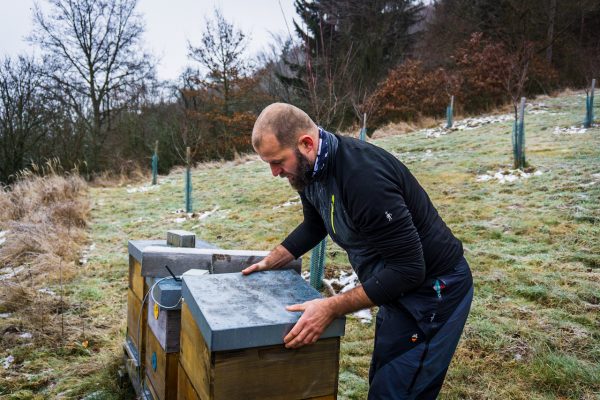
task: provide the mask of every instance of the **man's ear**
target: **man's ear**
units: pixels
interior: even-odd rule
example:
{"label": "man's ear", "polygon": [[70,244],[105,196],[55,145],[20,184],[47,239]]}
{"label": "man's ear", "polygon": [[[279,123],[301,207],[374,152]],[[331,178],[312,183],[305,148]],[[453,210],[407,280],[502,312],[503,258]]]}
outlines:
{"label": "man's ear", "polygon": [[304,151],[308,152],[312,151],[315,147],[315,143],[313,139],[310,135],[301,135],[298,139],[298,148]]}

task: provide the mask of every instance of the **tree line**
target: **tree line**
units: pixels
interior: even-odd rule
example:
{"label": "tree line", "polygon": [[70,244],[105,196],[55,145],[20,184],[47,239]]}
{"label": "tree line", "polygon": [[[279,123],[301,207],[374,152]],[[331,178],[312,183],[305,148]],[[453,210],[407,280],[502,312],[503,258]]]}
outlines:
{"label": "tree line", "polygon": [[33,8],[34,28],[27,40],[40,51],[41,57],[22,56],[0,60],[0,182],[10,184],[19,170],[55,158],[66,168],[76,167],[88,177],[107,170],[125,173],[149,162],[154,144],[158,140],[161,172],[185,161],[185,147],[191,147],[194,161],[228,158],[250,150],[249,132],[259,111],[274,100],[294,103],[307,111],[320,125],[333,130],[343,130],[358,125],[367,113],[370,131],[387,122],[417,119],[425,115],[442,116],[451,95],[455,96],[458,109],[468,113],[481,112],[512,101],[515,106],[520,96],[549,92],[564,87],[586,87],[600,70],[600,3],[596,0],[534,0],[526,2],[515,0],[440,0],[426,4],[413,0],[296,0],[292,32],[273,39],[270,50],[253,59],[245,52],[249,38],[216,10],[202,21],[203,35],[188,39],[190,66],[175,83],[160,82],[155,75],[156,58],[144,51],[142,16],[136,12],[137,0],[46,0],[46,7]]}

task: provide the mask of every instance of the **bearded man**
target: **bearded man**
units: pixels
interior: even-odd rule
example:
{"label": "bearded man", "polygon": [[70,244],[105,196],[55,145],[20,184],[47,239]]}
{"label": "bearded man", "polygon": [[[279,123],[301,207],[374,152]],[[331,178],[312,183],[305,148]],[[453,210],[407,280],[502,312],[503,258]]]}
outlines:
{"label": "bearded man", "polygon": [[327,298],[290,306],[287,310],[302,312],[301,318],[283,340],[287,348],[296,348],[314,343],[335,317],[370,307],[379,306],[376,321],[374,348],[369,376],[369,399],[434,399],[438,395],[467,318],[473,295],[473,283],[469,266],[463,255],[462,245],[442,220],[425,191],[404,164],[388,152],[371,144],[347,137],[332,134],[317,126],[305,112],[290,104],[276,103],[265,108],[255,123],[252,134],[252,145],[262,160],[269,164],[273,175],[288,179],[291,186],[299,192],[303,207],[304,221],[260,262],[245,269],[244,274],[281,267],[316,246],[327,234],[348,253],[349,260],[361,283],[352,290]]}

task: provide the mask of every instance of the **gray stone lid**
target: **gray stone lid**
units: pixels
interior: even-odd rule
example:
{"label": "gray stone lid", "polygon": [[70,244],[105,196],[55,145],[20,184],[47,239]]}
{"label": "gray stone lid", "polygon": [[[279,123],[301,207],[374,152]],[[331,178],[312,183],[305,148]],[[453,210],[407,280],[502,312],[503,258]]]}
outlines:
{"label": "gray stone lid", "polygon": [[[172,250],[178,249],[167,245],[167,240],[128,240],[128,248],[129,254],[133,256],[137,261],[141,263],[144,249],[148,247],[154,247],[156,246],[168,248]],[[196,240],[195,248],[202,249],[217,249],[217,247],[209,243],[205,242],[201,240]]]}
{"label": "gray stone lid", "polygon": [[[284,337],[298,320],[302,313],[286,311],[285,306],[300,303],[322,297],[302,277],[292,270],[258,272],[244,277],[241,273],[232,273],[198,276],[183,276],[182,295],[192,314],[203,336],[210,351],[220,351],[282,344]],[[335,319],[325,331],[321,338],[344,336],[345,317]]]}

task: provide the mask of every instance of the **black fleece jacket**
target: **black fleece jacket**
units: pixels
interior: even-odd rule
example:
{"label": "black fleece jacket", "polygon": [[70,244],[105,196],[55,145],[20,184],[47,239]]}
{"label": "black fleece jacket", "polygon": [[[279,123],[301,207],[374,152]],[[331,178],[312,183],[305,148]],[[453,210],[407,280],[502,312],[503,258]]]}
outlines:
{"label": "black fleece jacket", "polygon": [[458,263],[463,254],[462,245],[442,220],[427,194],[405,165],[388,152],[374,145],[351,138],[327,133],[330,153],[324,170],[319,172],[314,181],[300,194],[303,206],[304,220],[281,244],[297,258],[318,244],[328,233],[332,239],[348,252],[349,259],[361,282],[368,297],[377,305],[388,304],[417,289],[427,281],[448,271]]}

